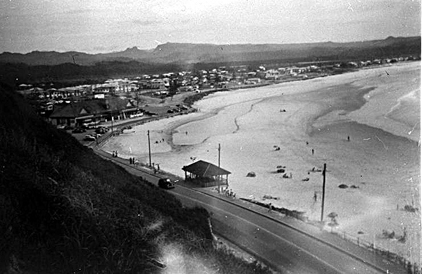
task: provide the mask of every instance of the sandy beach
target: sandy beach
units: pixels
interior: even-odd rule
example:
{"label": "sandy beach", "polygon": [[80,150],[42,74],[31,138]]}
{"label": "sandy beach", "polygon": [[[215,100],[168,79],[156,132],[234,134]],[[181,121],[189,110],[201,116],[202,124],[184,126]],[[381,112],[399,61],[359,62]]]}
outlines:
{"label": "sandy beach", "polygon": [[[336,229],[370,242],[394,252],[420,264],[420,219],[420,61],[364,69],[346,74],[249,89],[215,93],[195,103],[196,113],[164,119],[138,126],[105,143],[103,149],[110,152],[116,149],[121,157],[136,157],[142,162],[148,162],[147,130],[150,130],[152,157],[152,162],[159,163],[161,169],[183,176],[182,167],[200,159],[217,164],[218,154],[217,148],[221,143],[221,166],[232,173],[229,177],[229,187],[240,197],[253,197],[260,201],[265,194],[280,198],[270,201],[273,205],[306,212],[309,219],[319,220],[321,212],[322,172],[312,172],[313,168],[320,169],[327,163],[327,175],[325,216],[332,212],[338,213]],[[397,237],[386,240],[382,235],[383,230],[394,231]],[[283,173],[277,173],[277,166],[285,166],[285,174],[292,174],[292,178],[283,178]],[[415,213],[404,210],[405,205],[419,208]],[[408,236],[403,244],[396,238],[403,235],[405,230]],[[245,177],[249,171],[255,172],[257,177]],[[349,188],[338,188],[342,183]]]}

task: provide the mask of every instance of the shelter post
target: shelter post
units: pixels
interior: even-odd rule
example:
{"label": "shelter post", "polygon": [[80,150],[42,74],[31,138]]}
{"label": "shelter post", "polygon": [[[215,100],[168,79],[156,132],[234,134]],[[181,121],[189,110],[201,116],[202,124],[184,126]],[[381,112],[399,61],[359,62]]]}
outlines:
{"label": "shelter post", "polygon": [[150,132],[148,129],[147,134],[148,138],[148,142],[149,158],[149,167],[151,167],[151,152],[150,137]]}
{"label": "shelter post", "polygon": [[323,177],[323,181],[322,198],[321,215],[321,223],[323,222],[324,212],[325,195],[325,191],[326,177],[326,163],[324,163],[323,174],[322,172]]}

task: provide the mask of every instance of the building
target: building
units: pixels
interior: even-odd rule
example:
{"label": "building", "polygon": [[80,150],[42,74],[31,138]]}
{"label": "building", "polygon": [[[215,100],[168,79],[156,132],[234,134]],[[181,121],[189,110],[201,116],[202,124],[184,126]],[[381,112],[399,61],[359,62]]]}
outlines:
{"label": "building", "polygon": [[115,98],[110,98],[108,99],[89,100],[74,102],[64,105],[56,106],[49,118],[54,125],[66,125],[76,127],[91,123],[97,123],[101,121],[126,119],[130,117],[130,115],[137,113],[138,109],[136,105],[136,102],[125,99]]}
{"label": "building", "polygon": [[279,71],[274,69],[270,69],[270,70],[265,71],[265,79],[272,80],[276,80],[280,77],[280,73]]}
{"label": "building", "polygon": [[250,78],[246,80],[245,83],[246,84],[256,84],[261,83],[261,79],[259,78]]}
{"label": "building", "polygon": [[228,175],[232,173],[208,162],[200,160],[190,165],[185,166],[181,169],[185,171],[185,180],[190,181],[197,183],[202,187],[219,186],[224,185],[228,186]]}

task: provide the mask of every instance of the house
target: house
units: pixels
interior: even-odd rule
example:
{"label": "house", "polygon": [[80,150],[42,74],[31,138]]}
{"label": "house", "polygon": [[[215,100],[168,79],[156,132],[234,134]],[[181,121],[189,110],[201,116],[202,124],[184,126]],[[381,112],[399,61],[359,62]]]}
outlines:
{"label": "house", "polygon": [[165,89],[165,84],[163,80],[164,79],[152,79],[149,83],[149,88],[154,89]]}
{"label": "house", "polygon": [[247,75],[250,79],[251,78],[256,77],[257,73],[255,72],[248,72]]}
{"label": "house", "polygon": [[285,73],[287,69],[283,67],[277,69],[280,73],[284,74]]}
{"label": "house", "polygon": [[307,69],[303,67],[299,67],[293,66],[294,67],[290,67],[288,68],[289,74],[294,75],[295,75],[306,72]]}
{"label": "house", "polygon": [[261,79],[259,78],[250,78],[246,80],[245,83],[246,84],[254,84],[261,83]]}
{"label": "house", "polygon": [[126,119],[130,117],[130,115],[138,112],[138,108],[135,101],[131,101],[126,99],[114,98],[110,98],[106,99],[89,100],[74,102],[64,105],[56,105],[52,113],[49,118],[54,125],[82,126],[84,124],[92,122],[96,122],[113,119]]}
{"label": "house", "polygon": [[280,76],[280,72],[279,71],[274,69],[270,69],[270,70],[265,71],[265,79],[273,80],[277,80]]}
{"label": "house", "polygon": [[103,93],[114,93],[116,90],[116,86],[110,83],[105,83],[107,84],[98,84],[93,86],[93,90],[94,92]]}

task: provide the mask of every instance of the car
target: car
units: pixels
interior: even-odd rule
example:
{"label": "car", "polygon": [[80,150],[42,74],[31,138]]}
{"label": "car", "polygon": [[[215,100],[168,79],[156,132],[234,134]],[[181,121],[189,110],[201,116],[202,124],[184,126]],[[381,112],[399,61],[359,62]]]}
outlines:
{"label": "car", "polygon": [[83,128],[79,127],[78,127],[76,128],[71,132],[74,133],[82,133],[87,131]]}
{"label": "car", "polygon": [[99,128],[95,129],[95,132],[99,134],[103,134],[107,132],[108,130],[108,128],[102,127],[97,127]]}
{"label": "car", "polygon": [[175,186],[173,182],[168,178],[160,178],[158,182],[158,186],[164,189],[171,189],[175,188]]}
{"label": "car", "polygon": [[91,135],[86,135],[84,138],[85,141],[95,141],[96,139],[97,138]]}

